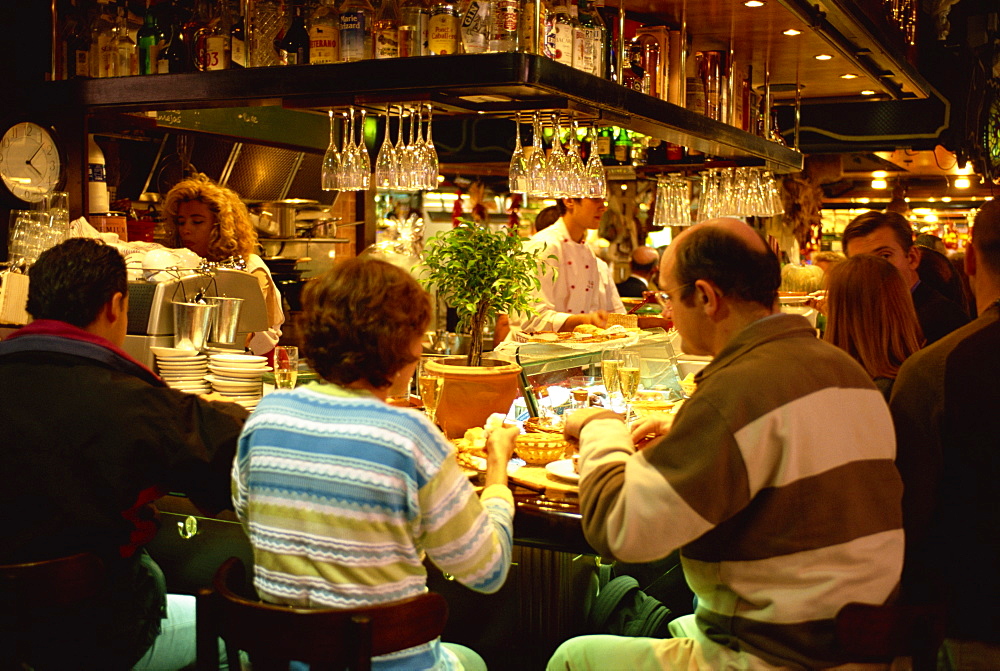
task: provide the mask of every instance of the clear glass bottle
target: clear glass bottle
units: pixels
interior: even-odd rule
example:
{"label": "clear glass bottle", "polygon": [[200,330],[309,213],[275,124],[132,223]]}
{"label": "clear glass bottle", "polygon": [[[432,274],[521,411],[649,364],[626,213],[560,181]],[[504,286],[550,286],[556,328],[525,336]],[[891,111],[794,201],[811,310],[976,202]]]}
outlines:
{"label": "clear glass bottle", "polygon": [[164,41],[164,36],[158,25],[155,13],[151,10],[149,0],[146,1],[146,10],[143,20],[143,26],[138,29],[136,41],[138,49],[139,73],[145,75],[155,73],[158,53]]}
{"label": "clear glass bottle", "polygon": [[201,32],[209,20],[211,3],[207,0],[197,0],[194,11],[187,20],[183,23],[181,33],[181,40],[187,48],[189,64],[188,71],[200,70],[204,61],[204,40],[199,39]]}
{"label": "clear glass bottle", "polygon": [[556,61],[570,66],[574,66],[574,37],[575,27],[568,0],[561,0],[553,7],[552,14],[548,23],[548,33],[546,37],[547,55]]}
{"label": "clear glass bottle", "polygon": [[110,0],[97,0],[97,8],[91,30],[91,49],[89,60],[92,77],[97,78],[110,77],[114,71],[113,42],[115,35],[116,16]]}
{"label": "clear glass bottle", "polygon": [[292,19],[288,28],[278,44],[278,59],[279,65],[302,65],[310,63],[309,44],[309,35],[306,29],[302,3],[295,0],[292,4]]}
{"label": "clear glass bottle", "polygon": [[428,38],[428,27],[430,12],[424,0],[403,0],[400,6],[399,57],[429,55]]}
{"label": "clear glass bottle", "polygon": [[113,40],[114,76],[130,76],[138,74],[138,49],[136,43],[131,37],[127,21],[127,9],[123,4],[118,10]]}
{"label": "clear glass bottle", "polygon": [[432,6],[428,30],[428,42],[430,54],[435,55],[449,55],[458,53],[460,20],[457,6],[449,0],[436,0]]}
{"label": "clear glass bottle", "polygon": [[618,70],[617,40],[615,38],[617,22],[615,19],[616,11],[605,7],[605,0],[593,0],[591,6],[596,16],[600,20],[602,47],[601,76],[612,81],[620,82],[620,74]]}
{"label": "clear glass bottle", "polygon": [[312,14],[309,25],[309,36],[310,64],[327,64],[339,62],[340,54],[340,21],[336,6],[336,0],[323,0],[315,9]]}
{"label": "clear glass bottle", "polygon": [[490,28],[488,47],[488,52],[518,52],[520,48],[521,15],[522,16],[520,0],[492,0]]}
{"label": "clear glass bottle", "polygon": [[374,18],[374,9],[369,0],[345,0],[340,9],[339,17],[340,21],[340,60],[348,62],[374,58],[372,33]]}
{"label": "clear glass bottle", "polygon": [[201,57],[199,65],[199,70],[221,70],[230,68],[231,56],[230,33],[231,19],[226,1],[218,5],[213,5],[209,10],[209,14],[204,26],[197,34],[197,40]]}
{"label": "clear glass bottle", "polygon": [[462,0],[460,5],[461,25],[461,40],[464,53],[484,53],[488,46],[488,35],[490,28],[490,0]]}
{"label": "clear glass bottle", "polygon": [[575,35],[575,66],[583,71],[603,78],[604,74],[606,40],[606,31],[600,15],[588,0],[579,0],[578,7],[578,29]]}
{"label": "clear glass bottle", "polygon": [[374,55],[376,59],[395,58],[399,56],[399,30],[400,20],[397,0],[383,0],[376,14],[373,37],[374,43]]}

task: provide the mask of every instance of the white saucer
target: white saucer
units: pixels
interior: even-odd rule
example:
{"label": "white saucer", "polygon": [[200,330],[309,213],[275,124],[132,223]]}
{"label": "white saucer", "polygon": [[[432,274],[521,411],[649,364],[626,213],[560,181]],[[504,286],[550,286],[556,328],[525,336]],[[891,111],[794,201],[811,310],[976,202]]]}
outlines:
{"label": "white saucer", "polygon": [[168,358],[178,357],[203,356],[198,351],[190,349],[155,346],[150,346],[149,349],[155,356],[159,357]]}
{"label": "white saucer", "polygon": [[267,364],[267,358],[262,356],[243,354],[212,354],[210,357],[211,361],[223,365],[235,365],[237,366]]}
{"label": "white saucer", "polygon": [[564,459],[551,462],[545,465],[546,471],[556,477],[560,479],[575,483],[579,482],[580,476],[575,471],[573,467],[573,463],[571,459]]}
{"label": "white saucer", "polygon": [[209,370],[217,376],[232,378],[255,379],[260,379],[264,373],[269,371],[266,369],[247,369],[210,366]]}

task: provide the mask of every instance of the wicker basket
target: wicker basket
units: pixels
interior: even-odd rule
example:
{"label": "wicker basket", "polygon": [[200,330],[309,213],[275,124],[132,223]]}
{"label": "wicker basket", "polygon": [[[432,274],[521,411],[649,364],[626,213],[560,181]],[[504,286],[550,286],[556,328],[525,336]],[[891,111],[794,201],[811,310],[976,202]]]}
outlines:
{"label": "wicker basket", "polygon": [[515,454],[529,464],[536,465],[543,465],[564,458],[569,443],[560,434],[544,433],[533,433],[531,434],[523,434],[517,437],[515,445]]}

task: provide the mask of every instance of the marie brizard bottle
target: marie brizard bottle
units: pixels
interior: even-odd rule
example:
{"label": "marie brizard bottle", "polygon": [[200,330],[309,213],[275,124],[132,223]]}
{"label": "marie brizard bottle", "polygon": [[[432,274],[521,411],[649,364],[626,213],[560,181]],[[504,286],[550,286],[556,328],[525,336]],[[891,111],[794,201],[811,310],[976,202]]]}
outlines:
{"label": "marie brizard bottle", "polygon": [[400,27],[399,9],[397,0],[383,0],[376,13],[373,34],[373,46],[375,59],[395,58],[399,57]]}
{"label": "marie brizard bottle", "polygon": [[323,0],[315,9],[312,14],[309,27],[309,46],[310,64],[329,64],[338,62],[340,58],[340,23],[339,14],[336,9],[336,0]]}
{"label": "marie brizard bottle", "polygon": [[345,0],[340,9],[340,60],[347,62],[369,59],[373,58],[373,38],[374,8],[369,0]]}
{"label": "marie brizard bottle", "polygon": [[278,44],[278,65],[302,65],[310,63],[309,44],[309,36],[306,29],[301,1],[293,1],[292,6],[292,19],[288,28]]}
{"label": "marie brizard bottle", "polygon": [[399,52],[400,57],[429,55],[428,36],[428,28],[430,12],[424,0],[403,0],[400,7]]}

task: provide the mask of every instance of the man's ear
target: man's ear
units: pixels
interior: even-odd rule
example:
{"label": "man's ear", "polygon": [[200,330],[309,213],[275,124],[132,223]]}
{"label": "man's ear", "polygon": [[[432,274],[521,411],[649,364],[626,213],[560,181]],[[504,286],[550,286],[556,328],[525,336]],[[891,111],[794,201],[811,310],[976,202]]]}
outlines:
{"label": "man's ear", "polygon": [[109,324],[114,324],[119,319],[123,318],[127,319],[127,314],[124,294],[116,291],[102,309],[105,311],[105,315]]}
{"label": "man's ear", "polygon": [[908,266],[915,271],[916,271],[920,264],[921,256],[921,251],[919,246],[914,244],[907,253]]}
{"label": "man's ear", "polygon": [[717,286],[706,280],[697,280],[694,284],[695,291],[694,298],[696,306],[701,308],[709,316],[714,316],[718,311],[722,295]]}

